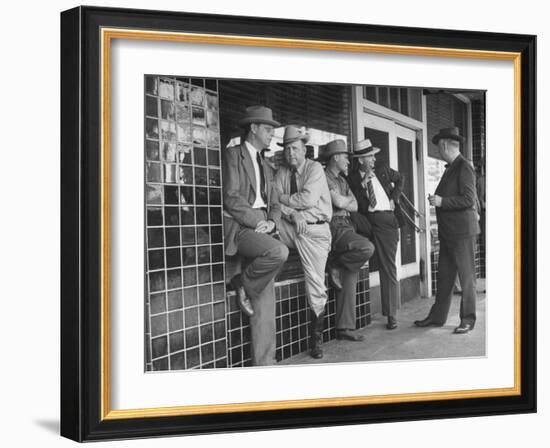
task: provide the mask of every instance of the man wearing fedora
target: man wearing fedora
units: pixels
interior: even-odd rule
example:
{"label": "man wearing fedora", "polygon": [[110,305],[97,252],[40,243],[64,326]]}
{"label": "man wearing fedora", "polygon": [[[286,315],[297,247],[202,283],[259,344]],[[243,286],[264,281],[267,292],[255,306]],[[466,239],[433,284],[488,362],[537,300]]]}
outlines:
{"label": "man wearing fedora", "polygon": [[245,116],[238,122],[245,132],[241,144],[227,149],[224,154],[223,173],[225,252],[228,256],[238,255],[245,258],[248,263],[241,273],[232,278],[231,282],[236,291],[238,304],[245,315],[250,316],[250,322],[252,345],[252,364],[256,366],[274,364],[276,340],[274,279],[288,256],[288,248],[274,237],[275,229],[274,215],[279,216],[278,203],[273,201],[272,192],[273,173],[262,159],[261,151],[269,146],[274,132],[279,123],[273,119],[271,109],[263,106],[251,106],[246,109]]}
{"label": "man wearing fedora", "polygon": [[329,274],[334,277],[336,269],[339,273],[339,279],[333,282],[339,289],[336,299],[336,338],[352,341],[362,341],[365,337],[355,331],[356,325],[356,289],[359,270],[374,253],[374,245],[366,238],[357,234],[350,218],[351,213],[357,212],[358,208],[357,201],[346,180],[343,176],[348,174],[349,154],[344,140],[338,139],[330,142],[323,147],[322,157],[327,163],[325,171],[332,202],[333,212],[330,227],[332,238],[332,249],[330,257],[330,267]]}
{"label": "man wearing fedora", "polygon": [[460,309],[460,323],[453,333],[464,334],[474,329],[476,318],[475,240],[479,230],[476,206],[477,202],[475,173],[473,167],[460,153],[460,144],[465,140],[459,133],[458,127],[441,129],[431,141],[438,146],[440,155],[447,165],[433,196],[429,195],[429,203],[436,208],[440,248],[437,281],[437,290],[435,302],[426,318],[415,322],[418,327],[443,326],[448,316],[455,280],[457,273],[462,287],[462,297]]}
{"label": "man wearing fedora", "polygon": [[[403,218],[400,212],[400,198],[404,183],[404,176],[387,166],[377,166],[375,156],[381,149],[374,147],[368,138],[357,143],[353,157],[357,159],[358,167],[348,177],[348,181],[353,192],[358,201],[359,214],[367,218],[379,262],[382,314],[388,318],[386,328],[390,330],[397,328],[396,313],[400,306],[400,286],[397,277],[396,254],[399,237],[399,227],[403,225]],[[360,226],[358,226],[358,232],[363,233]]]}
{"label": "man wearing fedora", "polygon": [[306,158],[306,142],[310,139],[304,130],[296,126],[286,126],[282,143],[286,160],[288,166],[281,166],[277,172],[274,183],[274,192],[280,205],[281,217],[279,227],[281,239],[288,247],[297,249],[304,272],[306,292],[311,311],[311,357],[318,358],[323,357],[322,346],[325,310],[327,295],[324,279],[326,263],[331,244],[331,232],[328,224],[332,216],[332,208],[330,195],[324,171],[320,163]]}

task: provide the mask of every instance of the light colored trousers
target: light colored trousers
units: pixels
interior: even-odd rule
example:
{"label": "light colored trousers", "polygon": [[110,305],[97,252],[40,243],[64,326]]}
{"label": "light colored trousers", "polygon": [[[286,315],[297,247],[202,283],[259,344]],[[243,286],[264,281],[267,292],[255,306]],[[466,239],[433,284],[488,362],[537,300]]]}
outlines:
{"label": "light colored trousers", "polygon": [[298,251],[304,272],[306,292],[310,308],[319,316],[324,310],[328,298],[325,283],[325,269],[328,256],[331,246],[331,232],[328,223],[308,225],[308,233],[298,235],[294,224],[282,219],[278,229],[280,234],[281,240],[285,245]]}

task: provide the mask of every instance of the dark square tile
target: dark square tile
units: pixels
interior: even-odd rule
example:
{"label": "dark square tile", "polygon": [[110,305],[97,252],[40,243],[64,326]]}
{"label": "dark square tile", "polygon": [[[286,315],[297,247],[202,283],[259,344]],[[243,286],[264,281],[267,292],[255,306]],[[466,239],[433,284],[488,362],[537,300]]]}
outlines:
{"label": "dark square tile", "polygon": [[212,226],[210,229],[211,236],[211,240],[212,244],[221,243],[223,242],[222,230],[222,226]]}
{"label": "dark square tile", "polygon": [[220,340],[215,343],[215,358],[217,359],[221,358],[226,357],[227,353],[226,340]]}
{"label": "dark square tile", "polygon": [[232,329],[240,328],[241,326],[241,313],[240,311],[236,311],[229,314],[229,328]]}
{"label": "dark square tile", "polygon": [[195,190],[196,200],[196,204],[199,205],[207,205],[209,204],[208,199],[208,189],[205,187],[196,187]]}
{"label": "dark square tile", "polygon": [[282,345],[282,336],[281,332],[277,332],[276,335],[276,345],[277,347],[281,347]]}
{"label": "dark square tile", "polygon": [[282,351],[281,349],[277,349],[276,352],[276,361],[278,362],[282,361]]}
{"label": "dark square tile", "polygon": [[196,257],[196,251],[195,247],[185,247],[181,249],[182,254],[183,264],[185,266],[192,266],[197,264]]}
{"label": "dark square tile", "polygon": [[[181,224],[184,225],[194,225],[195,223],[195,208],[191,206],[184,206],[179,208],[180,210]],[[194,241],[194,231],[193,233],[193,243]]]}
{"label": "dark square tile", "polygon": [[182,274],[181,269],[174,269],[172,270],[168,270],[167,273],[167,281],[168,289],[182,288]]}
{"label": "dark square tile", "polygon": [[276,317],[276,331],[278,332],[282,331],[282,319],[278,317],[277,319]]}
{"label": "dark square tile", "polygon": [[223,264],[213,264],[212,267],[212,282],[220,282],[224,280],[224,273]]}
{"label": "dark square tile", "polygon": [[151,333],[153,337],[163,334],[167,333],[167,327],[166,314],[162,314],[155,316],[151,317]]}
{"label": "dark square tile", "polygon": [[192,267],[194,268],[187,268],[183,269],[183,286],[186,287],[193,286],[197,284],[196,268]]}
{"label": "dark square tile", "polygon": [[195,167],[195,184],[198,185],[205,185],[205,187],[208,183],[208,179],[207,170],[206,168],[199,167]]}
{"label": "dark square tile", "polygon": [[210,246],[202,246],[198,247],[198,264],[203,264],[210,263]]}
{"label": "dark square tile", "polygon": [[250,366],[252,364],[250,363],[251,357],[251,344],[249,343],[245,343],[243,346],[243,361],[247,362],[246,363],[246,365]]}
{"label": "dark square tile", "polygon": [[242,362],[243,358],[242,356],[242,352],[240,347],[236,348],[234,348],[230,350],[232,363],[234,364]]}
{"label": "dark square tile", "polygon": [[175,226],[179,225],[180,221],[179,220],[179,208],[177,207],[164,207],[165,219],[165,225],[168,226]]}
{"label": "dark square tile", "polygon": [[165,185],[164,188],[164,194],[165,204],[169,204],[178,205],[179,201],[178,200],[178,187],[176,186],[169,186]]}
{"label": "dark square tile", "polygon": [[184,303],[186,308],[192,306],[197,305],[198,303],[197,288],[195,287],[191,287],[187,288],[184,288],[183,293]]}
{"label": "dark square tile", "polygon": [[148,253],[148,258],[149,270],[153,270],[162,269],[165,267],[164,261],[164,251],[162,250],[150,250]]}
{"label": "dark square tile", "polygon": [[180,195],[181,193],[180,204],[181,206],[194,204],[194,188],[189,186],[183,186],[181,187],[180,188]]}
{"label": "dark square tile", "polygon": [[214,320],[218,320],[226,318],[225,317],[225,303],[223,302],[217,302],[219,303],[214,303]]}
{"label": "dark square tile", "polygon": [[296,355],[300,353],[300,346],[299,342],[296,342],[291,345],[291,352],[292,356]]}
{"label": "dark square tile", "polygon": [[200,244],[209,244],[210,242],[210,231],[209,233],[208,227],[202,226],[201,227],[197,227],[197,243]]}
{"label": "dark square tile", "polygon": [[158,119],[147,118],[145,124],[145,133],[147,138],[154,139],[158,139],[159,133],[158,135],[159,131]]}
{"label": "dark square tile", "polygon": [[148,96],[146,96],[145,107],[145,114],[152,117],[158,117],[158,99],[154,97]]}
{"label": "dark square tile", "polygon": [[285,330],[289,329],[291,325],[290,324],[290,316],[288,315],[283,315],[282,318],[282,326],[283,330]]}
{"label": "dark square tile", "polygon": [[193,328],[185,330],[185,344],[187,348],[190,348],[198,345],[199,343],[199,332],[198,328]]}
{"label": "dark square tile", "polygon": [[164,246],[164,238],[163,231],[160,227],[160,229],[148,229],[147,233],[148,237],[148,241],[147,241],[149,249],[150,248],[159,248]]}
{"label": "dark square tile", "polygon": [[242,340],[241,333],[240,329],[236,329],[238,330],[231,331],[229,335],[229,345],[231,348],[236,347],[242,344]]}
{"label": "dark square tile", "polygon": [[197,348],[190,350],[186,351],[186,360],[187,368],[189,369],[197,367],[200,365],[200,353],[199,348]]}
{"label": "dark square tile", "polygon": [[221,189],[219,188],[211,187],[209,190],[209,200],[211,205],[221,205]]}
{"label": "dark square tile", "polygon": [[199,284],[210,283],[211,281],[211,275],[210,266],[202,266],[198,268],[199,282]]}
{"label": "dark square tile", "polygon": [[168,314],[169,327],[169,331],[172,332],[183,329],[183,312],[181,311],[175,311]]}
{"label": "dark square tile", "polygon": [[205,148],[201,148],[195,147],[194,150],[194,161],[196,165],[206,166],[207,165],[206,154],[206,150]]}
{"label": "dark square tile", "polygon": [[[217,90],[217,81],[214,79],[205,79],[205,88],[212,91],[216,92]],[[211,95],[214,96],[215,98],[215,95]],[[209,95],[210,97],[210,94]]]}
{"label": "dark square tile", "polygon": [[214,150],[210,149],[208,151],[208,164],[211,166],[220,166],[220,154],[218,150]]}
{"label": "dark square tile", "polygon": [[180,229],[176,227],[165,228],[166,245],[167,247],[180,246]]}
{"label": "dark square tile", "polygon": [[200,306],[199,311],[199,315],[201,324],[204,323],[208,323],[212,322],[213,318],[212,305],[208,304],[209,305],[204,305]]}
{"label": "dark square tile", "polygon": [[213,284],[213,295],[214,301],[221,300],[225,300],[225,289],[223,281],[218,283]]}
{"label": "dark square tile", "polygon": [[199,287],[199,302],[202,304],[212,303],[212,299],[211,286],[209,285],[204,285]]}
{"label": "dark square tile", "polygon": [[308,350],[308,340],[306,339],[304,339],[300,341],[300,352],[304,352]]}
{"label": "dark square tile", "polygon": [[298,341],[299,339],[299,331],[298,327],[296,327],[291,329],[291,338],[292,342]]}
{"label": "dark square tile", "polygon": [[209,211],[208,207],[204,206],[206,207],[198,207],[196,208],[197,218],[197,224],[204,225],[208,225],[209,223]]}
{"label": "dark square tile", "polygon": [[163,218],[162,211],[161,207],[147,207],[147,225],[150,226],[162,226],[163,224]]}
{"label": "dark square tile", "polygon": [[166,259],[167,267],[170,268],[179,267],[182,265],[181,258],[181,252],[180,248],[174,248],[170,249],[166,249]]}
{"label": "dark square tile", "polygon": [[208,171],[209,181],[209,185],[211,186],[220,187],[221,183],[220,182],[220,170],[218,169],[210,168]]}
{"label": "dark square tile", "polygon": [[200,337],[201,345],[207,343],[214,341],[213,340],[213,325],[211,324],[205,324],[207,325],[202,325],[200,328]]}
{"label": "dark square tile", "polygon": [[157,272],[153,272],[149,274],[149,288],[151,292],[155,292],[164,290],[165,288],[165,273],[164,271],[161,271]]}
{"label": "dark square tile", "polygon": [[211,343],[205,345],[201,346],[201,350],[202,360],[203,363],[208,363],[214,360],[214,345]]}
{"label": "dark square tile", "polygon": [[145,146],[146,154],[146,159],[150,161],[158,161],[159,159],[159,145],[158,141],[150,140],[146,140]]}
{"label": "dark square tile", "polygon": [[283,352],[283,359],[286,359],[290,357],[291,355],[291,353],[290,346],[284,346],[282,350]]}
{"label": "dark square tile", "polygon": [[281,314],[288,314],[290,310],[290,301],[288,300],[283,300],[281,303]]}
{"label": "dark square tile", "polygon": [[153,361],[152,366],[154,371],[161,371],[168,370],[169,368],[168,361],[168,357]]}
{"label": "dark square tile", "polygon": [[291,327],[294,327],[298,325],[299,323],[299,321],[298,316],[299,316],[297,312],[295,312],[290,315],[291,323]]}
{"label": "dark square tile", "polygon": [[288,299],[289,297],[289,289],[288,285],[283,285],[279,288],[281,288],[281,299]]}
{"label": "dark square tile", "polygon": [[185,246],[189,245],[193,245],[196,243],[195,232],[195,228],[193,227],[186,227],[182,228],[182,245]]}
{"label": "dark square tile", "polygon": [[213,224],[222,224],[222,211],[221,207],[210,207],[209,209],[210,219],[210,223]]}
{"label": "dark square tile", "polygon": [[223,245],[215,245],[211,247],[212,259],[212,263],[221,262],[223,261]]}
{"label": "dark square tile", "polygon": [[179,332],[170,334],[169,337],[170,347],[170,351],[173,352],[179,351],[184,349],[184,333],[185,332],[181,331]]}
{"label": "dark square tile", "polygon": [[170,362],[171,370],[184,370],[186,367],[185,361],[186,357],[184,352],[180,352],[170,357]]}
{"label": "dark square tile", "polygon": [[214,325],[214,337],[217,341],[217,339],[221,339],[226,337],[226,323],[223,321],[219,321],[221,322],[216,322]]}
{"label": "dark square tile", "polygon": [[164,292],[159,294],[151,294],[150,299],[150,304],[151,314],[156,314],[161,313],[166,311],[166,301]]}
{"label": "dark square tile", "polygon": [[179,181],[181,184],[188,185],[193,185],[194,183],[193,172],[193,168],[190,166],[181,166],[180,164],[179,171]]}
{"label": "dark square tile", "polygon": [[193,307],[191,308],[187,308],[184,310],[185,316],[185,327],[188,328],[198,325],[198,311],[197,307]]}
{"label": "dark square tile", "polygon": [[282,335],[282,341],[283,345],[286,345],[290,343],[291,339],[291,334],[290,330],[283,330]]}
{"label": "dark square tile", "polygon": [[166,335],[161,337],[155,338],[152,339],[152,355],[153,359],[163,356],[167,355],[167,339]]}

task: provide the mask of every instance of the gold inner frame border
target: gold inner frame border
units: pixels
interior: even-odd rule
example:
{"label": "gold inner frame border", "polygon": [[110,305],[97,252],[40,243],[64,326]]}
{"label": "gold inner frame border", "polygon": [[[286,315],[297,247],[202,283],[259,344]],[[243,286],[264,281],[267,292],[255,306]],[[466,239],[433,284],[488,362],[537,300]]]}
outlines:
{"label": "gold inner frame border", "polygon": [[[511,396],[521,395],[521,299],[521,57],[521,53],[463,49],[312,40],[255,37],[191,33],[148,31],[133,29],[101,28],[101,35],[101,188],[101,331],[100,346],[101,360],[101,416],[101,420],[112,420],[259,411],[360,405]],[[268,47],[407,55],[512,61],[514,65],[514,284],[514,387],[503,388],[381,395],[272,401],[130,409],[111,409],[110,326],[110,115],[110,52],[112,39],[120,39],[263,47]]]}

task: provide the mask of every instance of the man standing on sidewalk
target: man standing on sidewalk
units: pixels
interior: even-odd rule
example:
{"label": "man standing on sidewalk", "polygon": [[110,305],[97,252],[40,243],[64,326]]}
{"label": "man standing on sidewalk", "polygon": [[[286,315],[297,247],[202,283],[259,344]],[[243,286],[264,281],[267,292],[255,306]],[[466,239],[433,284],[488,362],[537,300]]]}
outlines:
{"label": "man standing on sidewalk", "polygon": [[324,147],[322,157],[328,162],[325,171],[331,197],[333,209],[333,214],[330,226],[332,237],[332,251],[330,255],[330,267],[329,274],[335,287],[339,289],[336,299],[336,338],[352,341],[363,341],[363,336],[355,331],[356,325],[356,289],[359,270],[374,253],[374,246],[368,239],[357,234],[350,218],[350,214],[358,211],[358,205],[356,199],[343,175],[347,175],[349,163],[349,154],[344,140],[339,139],[330,142]]}
{"label": "man standing on sidewalk", "polygon": [[274,215],[280,215],[277,203],[272,201],[272,170],[265,165],[260,152],[270,145],[275,126],[280,126],[272,117],[272,110],[263,106],[252,106],[247,108],[245,117],[238,122],[246,134],[241,144],[227,149],[224,154],[223,173],[225,252],[228,256],[238,255],[246,258],[249,263],[242,272],[231,279],[237,295],[237,300],[242,311],[250,317],[252,352],[252,364],[256,366],[274,364],[276,341],[274,279],[288,256],[288,248],[274,237],[275,228]]}
{"label": "man standing on sidewalk", "polygon": [[476,317],[475,239],[479,231],[477,212],[476,180],[474,170],[470,164],[460,153],[460,143],[465,141],[459,133],[458,127],[441,129],[431,140],[438,146],[441,157],[448,165],[433,195],[429,197],[430,204],[436,207],[440,248],[437,281],[437,292],[435,302],[426,318],[415,322],[416,327],[443,326],[448,316],[456,276],[458,275],[462,289],[462,297],[460,309],[460,325],[454,329],[455,334],[464,334],[474,329]]}
{"label": "man standing on sidewalk", "polygon": [[397,328],[396,313],[400,305],[400,285],[397,277],[396,254],[399,237],[399,228],[402,224],[402,217],[399,204],[405,178],[398,172],[386,166],[377,167],[375,172],[376,154],[381,150],[373,146],[368,138],[357,143],[353,157],[358,159],[358,169],[350,173],[348,181],[353,192],[358,201],[359,213],[367,218],[370,225],[375,248],[378,255],[382,309],[382,314],[388,318],[386,328],[391,330]]}
{"label": "man standing on sidewalk", "polygon": [[323,357],[322,347],[325,310],[327,295],[325,284],[325,267],[331,244],[331,235],[329,225],[332,215],[331,199],[324,171],[320,163],[306,158],[306,143],[309,137],[304,130],[295,126],[286,126],[283,141],[285,156],[288,166],[281,166],[276,174],[274,184],[274,196],[278,197],[282,218],[278,227],[282,241],[290,248],[296,248],[299,254],[304,273],[306,292],[311,312],[311,356],[318,359]]}

